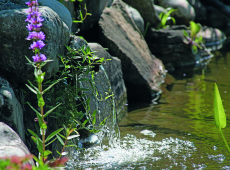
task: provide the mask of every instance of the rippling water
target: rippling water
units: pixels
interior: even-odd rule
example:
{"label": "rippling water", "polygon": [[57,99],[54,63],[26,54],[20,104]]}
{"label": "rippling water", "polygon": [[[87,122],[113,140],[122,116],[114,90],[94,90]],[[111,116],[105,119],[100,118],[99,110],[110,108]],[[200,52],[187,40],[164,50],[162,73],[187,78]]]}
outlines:
{"label": "rippling water", "polygon": [[[230,53],[223,51],[221,52],[215,52],[215,56],[204,71],[199,71],[181,72],[181,74],[174,77],[168,74],[164,84],[162,86],[162,94],[159,101],[153,104],[129,104],[128,108],[129,112],[125,115],[119,124],[120,134],[121,138],[112,144],[104,143],[102,147],[98,146],[86,149],[84,152],[77,152],[75,160],[70,161],[68,165],[69,169],[85,169],[89,170],[98,169],[155,169],[159,170],[178,169],[221,169],[230,170],[230,153],[228,153],[220,134],[215,125],[213,115],[213,97],[214,81],[218,84],[219,89],[223,102],[226,113],[228,123],[230,119],[230,94]],[[223,132],[230,145],[230,125],[227,125]]]}

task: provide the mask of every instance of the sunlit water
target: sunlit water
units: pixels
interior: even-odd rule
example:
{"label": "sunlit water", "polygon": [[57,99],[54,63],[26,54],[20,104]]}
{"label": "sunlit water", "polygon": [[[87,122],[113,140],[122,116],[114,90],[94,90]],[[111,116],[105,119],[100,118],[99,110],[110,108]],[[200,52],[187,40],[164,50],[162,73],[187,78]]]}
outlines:
{"label": "sunlit water", "polygon": [[[97,146],[87,149],[83,152],[76,152],[75,159],[68,163],[68,169],[84,169],[88,170],[99,169],[152,169],[156,170],[181,169],[211,169],[230,170],[230,153],[228,153],[220,134],[215,125],[213,117],[213,97],[214,81],[218,84],[219,89],[223,102],[227,118],[227,123],[230,119],[230,106],[229,102],[230,94],[230,53],[224,52],[216,52],[214,57],[205,70],[200,71],[181,72],[176,78],[168,74],[164,84],[162,86],[162,94],[159,101],[153,104],[129,104],[128,108],[129,112],[125,115],[119,124],[120,134],[120,139],[114,139],[114,142],[106,142],[101,146]],[[223,132],[230,145],[230,125],[227,125]]]}

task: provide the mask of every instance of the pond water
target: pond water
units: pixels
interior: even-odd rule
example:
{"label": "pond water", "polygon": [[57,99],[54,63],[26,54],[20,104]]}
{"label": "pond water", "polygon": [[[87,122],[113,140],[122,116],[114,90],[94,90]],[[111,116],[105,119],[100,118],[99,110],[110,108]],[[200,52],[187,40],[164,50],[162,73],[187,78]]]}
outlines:
{"label": "pond water", "polygon": [[85,169],[89,170],[98,169],[152,169],[156,170],[181,169],[217,169],[230,170],[230,154],[227,150],[219,132],[215,126],[213,114],[214,82],[218,85],[227,117],[227,127],[222,131],[230,145],[230,124],[228,124],[230,117],[230,106],[229,102],[230,96],[230,52],[222,51],[216,51],[211,61],[204,70],[191,70],[187,72],[181,72],[175,77],[168,74],[162,87],[162,94],[158,101],[148,104],[133,103],[128,105],[128,112],[123,118],[119,124],[120,138],[113,138],[105,142],[101,145],[89,148],[82,152],[77,152],[75,160],[70,161],[68,165],[69,169]]}

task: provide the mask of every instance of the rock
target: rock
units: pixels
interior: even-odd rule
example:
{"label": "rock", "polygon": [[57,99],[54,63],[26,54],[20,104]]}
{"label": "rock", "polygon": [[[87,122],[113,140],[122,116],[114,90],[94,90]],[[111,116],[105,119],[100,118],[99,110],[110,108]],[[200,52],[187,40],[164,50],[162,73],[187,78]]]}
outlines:
{"label": "rock", "polygon": [[155,12],[158,17],[160,14],[161,12],[162,14],[162,12],[166,14],[167,13],[166,9],[160,6],[156,5],[154,5]]}
{"label": "rock", "polygon": [[209,53],[201,49],[197,55],[193,55],[190,44],[185,44],[183,41],[184,37],[182,29],[183,30],[187,30],[187,27],[183,26],[174,26],[169,28],[159,30],[151,29],[148,33],[148,37],[147,35],[146,40],[152,53],[161,59],[165,66],[167,70],[172,72],[177,69],[188,68],[192,68],[203,63],[208,59],[212,57]]}
{"label": "rock", "polygon": [[82,32],[83,31],[86,31],[92,27],[94,23],[96,23],[98,22],[103,11],[106,7],[110,7],[112,4],[113,0],[83,0],[81,3],[81,10],[84,17],[85,15],[85,6],[86,4],[87,12],[92,14],[91,16],[87,16],[83,23],[82,23],[80,28]]}
{"label": "rock", "polygon": [[203,38],[204,43],[207,48],[213,51],[214,50],[218,50],[223,47],[224,41],[225,43],[226,38],[225,34],[223,32],[216,28],[206,27],[208,26],[203,26],[199,33],[196,35],[204,37]]}
{"label": "rock", "polygon": [[[25,64],[29,62],[25,58],[26,55],[30,60],[34,54],[29,48],[32,41],[24,40],[28,35],[28,31],[26,27],[27,23],[25,21],[27,14],[25,13],[25,9],[15,10],[8,10],[0,11],[0,52],[1,50],[0,59],[0,75],[6,75],[8,80],[12,82],[13,81],[17,83],[24,83],[28,80],[34,80],[34,69],[32,66]],[[58,55],[64,55],[65,45],[69,43],[69,30],[66,25],[53,10],[48,7],[40,7],[39,9],[45,21],[43,21],[42,31],[44,31],[46,38],[45,42],[46,46],[40,51],[46,55],[46,56],[54,61],[47,64],[43,69],[46,73],[46,78],[50,78],[53,74],[57,72],[59,68],[59,60]]]}
{"label": "rock", "polygon": [[[8,82],[0,77],[0,122],[3,122],[7,124],[15,130],[19,135],[24,142],[25,142],[25,132],[23,118],[23,113],[22,108],[18,100],[15,96],[13,89],[10,86]],[[0,137],[1,139],[1,135]]]}
{"label": "rock", "polygon": [[159,85],[163,80],[165,74],[164,67],[161,62],[152,55],[142,35],[137,27],[133,21],[129,16],[127,12],[125,4],[121,1],[116,1],[111,8],[106,8],[103,13],[99,21],[99,43],[105,47],[109,49],[109,53],[113,56],[117,56],[121,61],[122,65],[122,69],[123,75],[127,90],[129,100],[147,100],[151,98],[151,93],[160,91]]}
{"label": "rock", "polygon": [[[29,151],[28,149],[15,131],[11,129],[8,125],[2,122],[0,122],[0,157],[4,157],[19,156],[25,156],[31,153]],[[29,163],[30,165],[34,165],[34,164],[33,160],[30,160]]]}
{"label": "rock", "polygon": [[150,23],[152,27],[153,26],[156,26],[160,23],[160,19],[159,18],[155,13],[154,4],[152,0],[123,0],[123,1],[137,10],[138,10],[142,17],[143,17],[145,24]]}
{"label": "rock", "polygon": [[[70,33],[71,31],[72,23],[72,19],[70,11],[66,8],[63,4],[56,0],[39,0],[39,6],[46,6],[50,8],[55,12],[56,12],[63,22],[68,26],[69,30]],[[30,0],[8,0],[12,2],[9,2],[13,4],[16,6],[22,6],[17,8],[28,8],[27,5],[24,4]],[[11,6],[6,9],[16,9],[12,4]],[[63,2],[67,5],[65,6],[70,6],[69,4],[74,2]],[[72,7],[71,10],[73,7],[72,5]]]}
{"label": "rock", "polygon": [[193,1],[195,0],[187,0],[192,7],[194,8],[196,16],[195,18],[195,22],[204,24],[206,22],[207,18],[207,12],[206,7],[198,0]]}
{"label": "rock", "polygon": [[210,27],[217,28],[223,28],[221,29],[228,27],[228,23],[230,23],[230,19],[227,17],[225,15],[215,8],[211,6],[209,6],[206,8],[207,10],[208,15],[206,25]]}
{"label": "rock", "polygon": [[99,58],[110,59],[110,60],[103,63],[102,65],[104,69],[105,70],[109,80],[114,96],[115,104],[117,109],[121,108],[121,106],[123,107],[127,100],[127,97],[125,84],[123,78],[123,74],[121,68],[121,60],[116,57],[112,57],[100,44],[96,43],[89,43],[90,48],[94,51],[96,51],[95,53]]}
{"label": "rock", "polygon": [[[72,25],[72,17],[70,11],[61,3],[56,0],[39,0],[40,6],[46,6],[50,8],[55,12],[56,12],[62,21],[68,26],[69,30],[70,34],[71,33]],[[27,1],[29,0],[25,0]],[[69,3],[71,3],[70,1]],[[66,3],[67,5],[67,2]]]}
{"label": "rock", "polygon": [[143,35],[144,33],[144,21],[139,12],[135,9],[128,5],[127,4],[126,8],[129,13],[130,16],[133,20],[141,32]]}
{"label": "rock", "polygon": [[178,10],[172,13],[171,12],[171,16],[175,18],[176,22],[176,24],[181,25],[189,25],[189,22],[195,19],[195,15],[196,16],[194,8],[189,4],[187,0],[158,0],[160,6],[166,8],[170,7]]}

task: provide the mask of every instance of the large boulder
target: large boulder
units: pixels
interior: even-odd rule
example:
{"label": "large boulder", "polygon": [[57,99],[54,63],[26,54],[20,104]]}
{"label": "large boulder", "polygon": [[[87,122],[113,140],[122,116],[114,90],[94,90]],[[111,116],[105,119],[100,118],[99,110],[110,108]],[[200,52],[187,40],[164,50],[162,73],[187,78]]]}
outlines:
{"label": "large boulder", "polygon": [[135,9],[128,5],[127,4],[126,8],[129,13],[130,16],[133,20],[141,32],[143,35],[144,33],[144,21],[139,12]]}
{"label": "large boulder", "polygon": [[[0,77],[0,122],[3,122],[7,124],[15,130],[19,135],[24,142],[25,142],[25,132],[23,120],[23,113],[22,108],[18,100],[15,96],[13,89],[10,86],[8,82]],[[1,139],[1,135],[0,137]]]}
{"label": "large boulder", "polygon": [[[6,75],[8,81],[12,82],[21,83],[25,83],[28,79],[33,81],[34,77],[33,73],[35,69],[31,66],[26,64],[28,62],[25,57],[26,56],[30,59],[34,55],[32,51],[28,48],[32,42],[24,39],[28,36],[28,31],[26,27],[27,23],[25,21],[27,15],[24,9],[17,10],[18,9],[6,10],[0,11],[0,52],[1,50],[0,59],[0,75]],[[69,30],[67,26],[53,10],[48,7],[40,7],[39,9],[42,14],[42,18],[44,18],[42,29],[46,36],[45,44],[47,45],[40,51],[43,53],[49,58],[54,61],[49,63],[43,68],[46,73],[46,78],[49,78],[53,74],[57,72],[59,68],[59,62],[58,55],[64,54],[65,46],[69,41]]]}
{"label": "large boulder", "polygon": [[153,26],[157,26],[160,22],[160,19],[159,18],[155,13],[154,4],[152,0],[123,0],[123,1],[139,11],[144,20],[145,24],[150,23],[152,27]]}
{"label": "large boulder", "polygon": [[165,74],[163,65],[160,60],[159,60],[152,55],[142,35],[133,20],[129,16],[126,9],[126,5],[121,1],[116,1],[111,8],[106,8],[103,13],[99,21],[99,43],[104,47],[108,48],[109,53],[113,56],[117,56],[121,61],[124,80],[128,91],[128,96],[129,100],[137,100],[150,99],[153,92],[157,92],[160,90],[159,85],[163,80]]}
{"label": "large boulder", "polygon": [[[5,157],[18,156],[22,157],[30,154],[29,150],[28,149],[15,131],[11,129],[8,125],[2,122],[0,122],[0,160],[1,158],[1,157]],[[32,165],[34,165],[33,159],[28,162]]]}
{"label": "large boulder", "polygon": [[189,22],[195,19],[196,14],[194,8],[189,4],[187,0],[158,0],[159,5],[165,8],[169,8],[170,7],[178,10],[172,13],[171,12],[171,17],[172,16],[176,19],[176,23],[180,25],[189,25]]}

